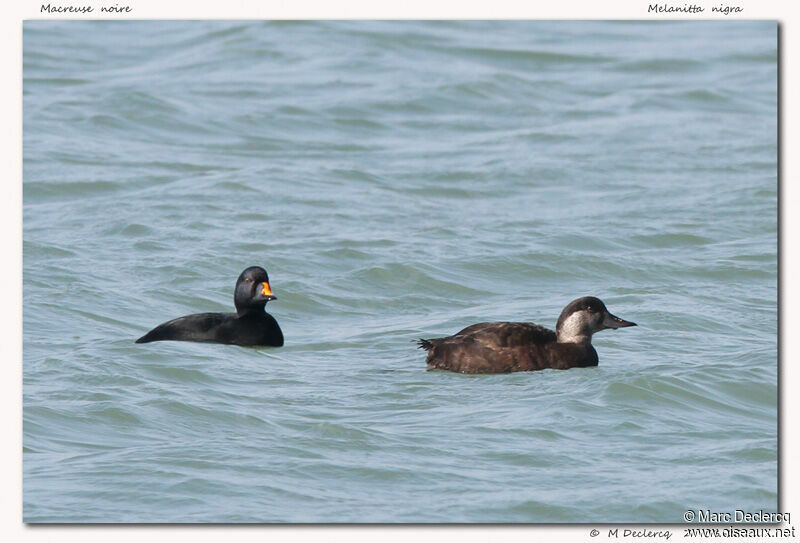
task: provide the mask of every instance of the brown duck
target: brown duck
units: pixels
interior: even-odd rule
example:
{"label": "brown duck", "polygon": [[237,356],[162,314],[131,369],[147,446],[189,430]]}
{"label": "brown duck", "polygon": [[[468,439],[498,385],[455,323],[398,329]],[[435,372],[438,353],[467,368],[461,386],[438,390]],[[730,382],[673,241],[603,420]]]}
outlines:
{"label": "brown duck", "polygon": [[419,346],[428,352],[426,362],[429,369],[449,370],[464,373],[502,373],[538,370],[549,368],[558,369],[593,366],[598,364],[597,353],[591,343],[592,334],[605,329],[615,329],[637,325],[611,314],[599,298],[586,296],[572,301],[563,310],[558,319],[555,332],[535,323],[519,322],[495,322],[474,324],[451,336],[433,339],[419,339]]}

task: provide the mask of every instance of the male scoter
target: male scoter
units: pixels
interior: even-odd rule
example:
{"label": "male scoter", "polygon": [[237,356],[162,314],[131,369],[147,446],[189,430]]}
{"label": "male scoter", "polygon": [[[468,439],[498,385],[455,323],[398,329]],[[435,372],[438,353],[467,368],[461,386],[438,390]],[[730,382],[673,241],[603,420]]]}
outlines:
{"label": "male scoter", "polygon": [[451,336],[433,339],[419,339],[419,347],[428,351],[426,362],[429,369],[440,369],[466,373],[502,373],[537,370],[548,368],[565,369],[576,367],[597,366],[599,357],[591,344],[592,334],[608,328],[614,329],[637,325],[610,314],[601,300],[588,296],[574,300],[565,307],[558,319],[555,332],[535,323],[517,322],[499,322],[474,324]]}
{"label": "male scoter", "polygon": [[279,347],[284,344],[283,334],[276,320],[263,310],[268,301],[276,299],[271,290],[267,273],[262,267],[254,266],[246,269],[242,272],[236,282],[234,298],[237,313],[208,313],[194,314],[174,319],[160,325],[135,341],[139,343],[168,340],[231,344],[245,346],[272,346]]}

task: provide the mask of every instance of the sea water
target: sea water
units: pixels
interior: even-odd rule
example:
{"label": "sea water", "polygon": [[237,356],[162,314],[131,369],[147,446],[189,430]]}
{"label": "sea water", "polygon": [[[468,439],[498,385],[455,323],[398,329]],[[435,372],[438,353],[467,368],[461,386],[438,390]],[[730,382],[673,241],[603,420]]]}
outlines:
{"label": "sea water", "polygon": [[[24,521],[29,522],[683,522],[684,510],[774,511],[777,506],[777,26],[775,22],[451,21],[29,21],[24,24],[23,334],[24,394]],[[496,320],[534,321],[552,327],[565,304],[582,295],[599,296],[611,312],[640,326],[595,335],[599,367],[497,375],[429,372],[413,340],[451,334],[472,323]],[[287,345],[280,349],[169,342],[135,345],[134,340],[162,321],[190,313],[233,310],[233,285],[240,271],[253,264],[266,267],[277,299],[266,307],[282,326]]]}

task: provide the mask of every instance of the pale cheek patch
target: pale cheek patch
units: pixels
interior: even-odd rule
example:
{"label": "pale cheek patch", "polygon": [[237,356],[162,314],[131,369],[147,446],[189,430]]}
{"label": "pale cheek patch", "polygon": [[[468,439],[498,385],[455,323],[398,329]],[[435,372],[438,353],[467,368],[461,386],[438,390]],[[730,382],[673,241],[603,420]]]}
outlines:
{"label": "pale cheek patch", "polygon": [[585,335],[585,328],[586,320],[581,312],[576,312],[569,316],[562,324],[561,332],[563,336],[568,337],[583,335]]}
{"label": "pale cheek patch", "polygon": [[572,341],[580,342],[591,336],[594,331],[591,322],[591,316],[584,311],[579,311],[572,314],[563,322],[559,332],[559,341],[563,341],[567,342]]}

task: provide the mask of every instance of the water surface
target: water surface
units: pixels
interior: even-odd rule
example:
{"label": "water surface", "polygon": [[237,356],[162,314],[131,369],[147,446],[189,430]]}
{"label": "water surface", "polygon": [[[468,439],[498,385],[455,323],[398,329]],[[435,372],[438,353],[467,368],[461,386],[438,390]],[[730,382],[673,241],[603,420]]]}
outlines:
{"label": "water surface", "polygon": [[[777,30],[775,22],[311,22],[209,21],[69,22],[29,21],[24,24],[24,496],[25,522],[681,522],[685,509],[774,511],[777,506]],[[532,320],[552,327],[565,303],[587,293],[601,297],[612,312],[640,326],[596,335],[598,368],[477,376],[429,372],[411,340],[448,334],[480,320]],[[249,264],[267,267],[277,299],[268,306],[288,338],[282,350],[179,343],[133,344],[135,339],[160,322],[188,313],[232,310],[233,281]]]}

